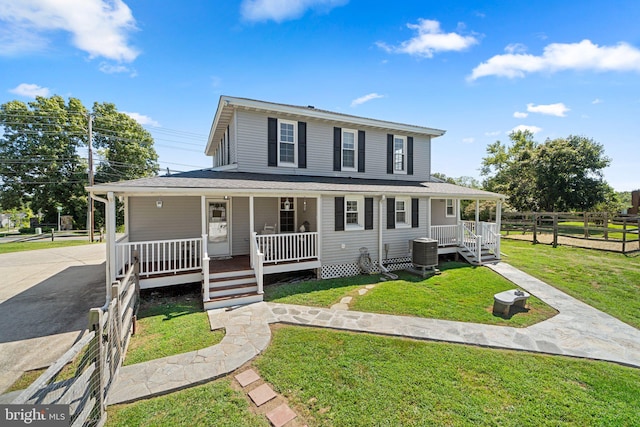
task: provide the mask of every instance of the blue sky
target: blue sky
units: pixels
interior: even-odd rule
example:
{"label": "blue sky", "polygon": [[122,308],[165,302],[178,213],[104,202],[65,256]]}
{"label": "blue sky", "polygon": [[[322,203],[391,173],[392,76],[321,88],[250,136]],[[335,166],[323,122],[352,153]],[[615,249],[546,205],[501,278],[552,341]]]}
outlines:
{"label": "blue sky", "polygon": [[0,104],[15,99],[28,102],[37,94],[80,98],[87,107],[95,102],[114,102],[120,111],[128,112],[154,134],[162,169],[186,170],[211,166],[203,151],[220,94],[315,107],[356,115],[445,129],[447,133],[433,142],[433,170],[451,176],[478,176],[487,145],[497,140],[508,141],[508,132],[519,127],[533,130],[537,141],[571,135],[584,135],[602,143],[613,164],[605,172],[605,179],[618,191],[639,189],[640,83],[640,3],[636,1],[429,1],[401,2],[350,0],[186,0],[169,2],[135,0],[0,0]]}

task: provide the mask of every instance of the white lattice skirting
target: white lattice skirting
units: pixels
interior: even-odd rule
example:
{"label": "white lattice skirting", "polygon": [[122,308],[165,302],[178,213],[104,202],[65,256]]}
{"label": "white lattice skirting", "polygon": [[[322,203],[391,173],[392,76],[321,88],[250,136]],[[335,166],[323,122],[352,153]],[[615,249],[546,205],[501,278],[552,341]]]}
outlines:
{"label": "white lattice skirting", "polygon": [[[363,274],[357,262],[356,263],[324,265],[321,268],[321,279],[327,279],[343,277],[351,277]],[[411,258],[407,257],[390,259],[384,261],[384,265],[388,270],[393,271],[403,270],[412,265]],[[380,271],[377,260],[373,261],[375,270],[371,273],[379,273]]]}

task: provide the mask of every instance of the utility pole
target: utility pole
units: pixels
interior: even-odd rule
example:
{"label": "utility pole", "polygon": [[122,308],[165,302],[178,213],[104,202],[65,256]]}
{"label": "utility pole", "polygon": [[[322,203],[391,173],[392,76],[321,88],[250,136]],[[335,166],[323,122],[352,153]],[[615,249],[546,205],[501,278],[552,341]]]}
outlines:
{"label": "utility pole", "polygon": [[[93,117],[91,113],[88,113],[87,118],[88,116],[88,178],[89,186],[93,187],[94,183],[93,164],[93,151],[92,140],[93,136],[92,131],[92,127]],[[88,205],[87,226],[89,233],[90,241],[93,242],[94,240],[94,206],[93,199],[90,192],[88,195]]]}

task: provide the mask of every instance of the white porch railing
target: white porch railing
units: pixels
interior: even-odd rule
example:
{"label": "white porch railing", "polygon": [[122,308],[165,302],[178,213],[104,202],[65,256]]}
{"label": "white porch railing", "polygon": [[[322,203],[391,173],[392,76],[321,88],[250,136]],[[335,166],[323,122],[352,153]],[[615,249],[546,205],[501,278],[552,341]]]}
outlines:
{"label": "white porch railing", "polygon": [[500,258],[500,236],[498,228],[496,223],[481,222],[483,241],[488,250],[498,258]]}
{"label": "white porch railing", "polygon": [[[476,235],[469,226],[468,221],[461,221],[459,229],[460,229],[460,242],[461,246],[465,248],[470,252],[476,256],[478,264],[481,262],[482,240],[482,235]],[[475,230],[475,222],[473,227]]]}
{"label": "white porch railing", "polygon": [[[256,245],[256,253],[262,253],[264,256],[264,263],[292,262],[318,258],[318,232],[306,232],[304,233],[270,234],[266,235],[256,235],[255,243]],[[256,262],[254,254],[254,264]]]}
{"label": "white porch railing", "polygon": [[442,247],[445,246],[458,246],[458,225],[441,225],[437,226],[431,226],[431,234],[432,238],[438,241],[438,246]]}
{"label": "white porch railing", "polygon": [[138,250],[140,262],[140,275],[147,276],[157,274],[176,273],[201,269],[202,265],[202,238],[191,238],[185,239],[133,242],[122,242],[116,243],[116,277],[122,277],[127,267],[133,263],[133,251]]}

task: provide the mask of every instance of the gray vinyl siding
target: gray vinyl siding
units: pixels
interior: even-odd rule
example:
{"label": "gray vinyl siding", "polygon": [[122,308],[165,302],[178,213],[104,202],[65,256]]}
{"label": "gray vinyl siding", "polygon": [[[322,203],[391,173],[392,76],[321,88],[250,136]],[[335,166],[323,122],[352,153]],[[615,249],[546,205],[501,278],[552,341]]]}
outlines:
{"label": "gray vinyl siding", "polygon": [[[373,214],[374,230],[342,231],[335,231],[335,197],[331,196],[323,196],[322,203],[322,245],[321,260],[323,265],[356,263],[359,259],[360,253],[359,249],[363,246],[367,248],[372,259],[378,259],[378,226],[379,222],[378,207],[378,202],[379,198],[374,198],[374,210]],[[345,244],[344,250],[340,245]]]}
{"label": "gray vinyl siding", "polygon": [[[317,223],[316,211],[317,207],[317,202],[315,198],[298,198],[296,202],[296,232],[305,220],[308,222],[310,226],[306,231],[310,231],[315,232],[318,230]],[[304,209],[304,203],[306,199],[306,212]]]}
{"label": "gray vinyl siding", "polygon": [[236,125],[234,120],[232,120],[229,125],[229,136],[230,164],[234,164],[237,163],[237,146],[236,129]]}
{"label": "gray vinyl siding", "polygon": [[[129,213],[129,241],[143,241],[201,237],[201,208],[200,197],[166,197],[129,197],[128,205]],[[161,209],[156,207],[156,200],[162,200],[163,204]]]}
{"label": "gray vinyl siding", "polygon": [[[393,259],[394,258],[400,258],[409,256],[409,242],[416,238],[427,237],[427,203],[426,199],[419,199],[419,227],[415,228],[404,228],[386,229],[387,219],[386,203],[382,212],[383,236],[383,258]],[[384,247],[385,243],[389,245],[389,251],[385,254]]]}
{"label": "gray vinyl siding", "polygon": [[249,199],[246,197],[232,197],[232,255],[242,255],[250,253],[250,245],[249,241],[250,235],[249,224],[250,220],[249,213]]}
{"label": "gray vinyl siding", "polygon": [[[276,225],[276,229],[277,231],[278,219],[278,198],[272,197],[254,197],[254,224],[256,233],[262,231],[265,225],[271,226]],[[248,227],[248,221],[247,223],[247,229]]]}
{"label": "gray vinyl siding", "polygon": [[[331,122],[327,123],[304,117],[285,117],[271,116],[284,119],[303,121],[307,123],[307,169],[287,167],[267,167],[267,119],[270,115],[256,112],[236,111],[237,128],[235,134],[237,153],[238,171],[245,172],[310,175],[323,176],[355,177],[359,178],[422,181],[429,180],[431,159],[430,138],[423,135],[407,135],[414,137],[414,175],[394,174],[386,174],[386,160],[387,134],[395,131],[353,126],[347,123]],[[333,172],[333,126],[365,131],[365,172]]]}
{"label": "gray vinyl siding", "polygon": [[[432,217],[432,225],[457,225],[457,215],[453,217],[446,217],[446,199],[432,199],[432,207],[431,211]],[[454,202],[455,205],[455,199]]]}

